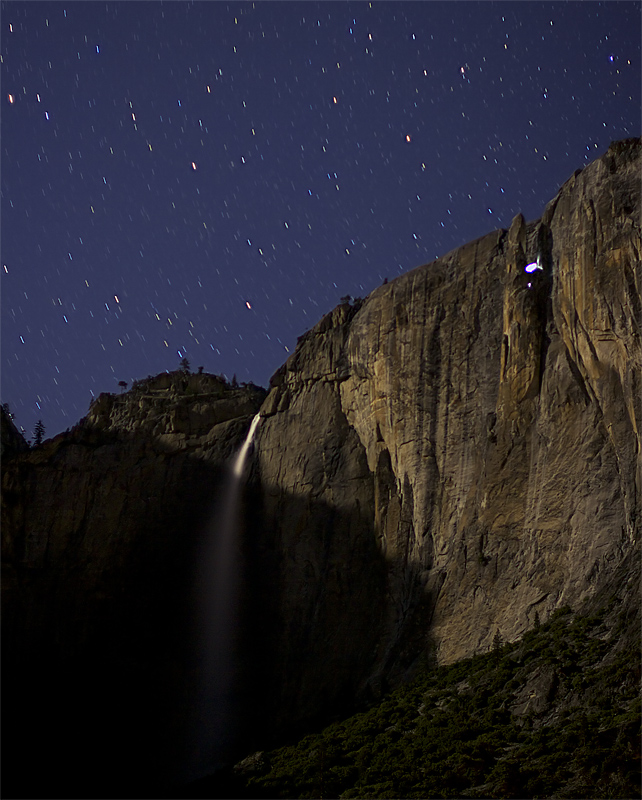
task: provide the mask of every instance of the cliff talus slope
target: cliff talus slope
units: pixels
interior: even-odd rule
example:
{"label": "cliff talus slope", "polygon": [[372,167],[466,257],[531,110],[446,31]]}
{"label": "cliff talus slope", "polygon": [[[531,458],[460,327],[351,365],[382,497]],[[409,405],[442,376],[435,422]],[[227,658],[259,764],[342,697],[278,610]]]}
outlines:
{"label": "cliff talus slope", "polygon": [[[330,658],[351,659],[368,650],[375,665],[361,675],[372,683],[407,666],[424,645],[445,663],[489,648],[496,634],[511,641],[564,604],[577,608],[597,591],[633,546],[640,528],[640,142],[632,140],[613,144],[605,155],[570,178],[537,221],[528,223],[518,214],[508,231],[498,230],[378,288],[364,301],[339,306],[309,332],[272,382],[257,443],[258,472],[266,493],[266,513],[283,556],[282,597],[305,608],[307,639],[329,643]],[[361,535],[356,527],[330,536],[321,544],[312,514],[302,510],[294,526],[279,519],[280,496],[308,497],[369,520],[379,557],[369,564],[354,564]],[[369,623],[343,636],[367,592],[381,596],[386,600],[369,606]],[[283,660],[298,650],[298,630],[284,632]],[[343,611],[327,620],[328,575],[332,583],[333,606]],[[299,668],[318,679],[321,668],[313,656]]]}

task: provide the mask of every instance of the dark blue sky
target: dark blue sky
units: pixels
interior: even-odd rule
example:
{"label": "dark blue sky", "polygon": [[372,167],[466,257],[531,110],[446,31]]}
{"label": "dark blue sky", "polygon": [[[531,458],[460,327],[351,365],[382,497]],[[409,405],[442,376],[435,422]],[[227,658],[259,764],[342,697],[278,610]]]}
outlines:
{"label": "dark blue sky", "polygon": [[196,368],[264,385],[292,351],[298,337],[347,294],[364,297],[377,285],[495,228],[506,227],[517,212],[534,219],[574,170],[603,153],[610,141],[640,134],[640,4],[636,2],[504,3],[431,2],[317,3],[3,2],[2,9],[2,395],[29,436],[40,417],[50,436],[76,423],[101,391],[118,391],[117,383],[176,368],[184,354]]}

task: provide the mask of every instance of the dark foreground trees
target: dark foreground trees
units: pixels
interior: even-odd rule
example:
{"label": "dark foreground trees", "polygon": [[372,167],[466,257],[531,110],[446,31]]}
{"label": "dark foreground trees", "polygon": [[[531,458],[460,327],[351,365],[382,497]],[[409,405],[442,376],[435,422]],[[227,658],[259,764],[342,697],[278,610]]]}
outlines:
{"label": "dark foreground trees", "polygon": [[33,435],[33,446],[39,446],[42,442],[44,438],[45,431],[45,427],[43,422],[40,418],[36,423],[34,428]]}

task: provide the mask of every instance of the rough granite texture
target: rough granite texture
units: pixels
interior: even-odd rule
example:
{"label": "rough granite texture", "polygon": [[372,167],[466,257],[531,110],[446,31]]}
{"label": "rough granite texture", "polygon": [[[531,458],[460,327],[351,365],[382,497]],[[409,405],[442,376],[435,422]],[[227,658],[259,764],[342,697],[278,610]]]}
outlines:
{"label": "rough granite texture", "polygon": [[[517,216],[508,230],[495,231],[378,288],[363,301],[341,304],[301,338],[295,352],[272,379],[269,395],[254,386],[231,388],[215,376],[173,373],[142,381],[121,396],[101,395],[74,429],[25,452],[3,412],[3,661],[29,707],[9,711],[10,726],[24,724],[15,749],[34,747],[32,736],[42,737],[41,753],[53,745],[57,715],[70,712],[50,699],[70,695],[79,732],[94,713],[80,709],[88,696],[114,724],[140,702],[145,710],[146,757],[131,719],[120,738],[96,747],[78,733],[87,769],[157,769],[165,745],[154,734],[181,719],[186,665],[179,654],[186,643],[189,576],[224,463],[240,444],[259,405],[262,413],[245,497],[246,637],[241,682],[253,687],[243,735],[250,741],[253,711],[263,714],[257,737],[330,715],[410,674],[422,656],[446,663],[490,648],[496,633],[512,641],[563,604],[579,609],[618,586],[632,586],[640,532],[641,454],[640,140],[613,143],[605,155],[573,176],[534,223]],[[44,703],[46,724],[27,723]],[[526,274],[524,267],[538,259],[542,269]]]}
{"label": "rough granite texture", "polygon": [[[287,619],[300,621],[284,630],[281,655],[284,676],[295,659],[300,687],[288,685],[282,700],[304,708],[316,686],[316,704],[342,673],[342,665],[371,660],[360,676],[370,686],[407,668],[423,647],[444,664],[489,648],[496,633],[512,641],[533,625],[535,611],[543,621],[562,604],[580,608],[640,542],[640,141],[615,142],[605,155],[568,180],[538,220],[527,224],[519,214],[507,230],[495,231],[376,289],[365,301],[338,306],[301,339],[296,351],[274,378],[262,411],[267,417],[258,431],[256,453],[266,508],[282,557],[282,601]],[[368,522],[319,537],[319,506]],[[282,515],[285,498],[300,497],[296,521]],[[378,557],[363,562],[363,536],[374,538]],[[523,268],[538,259],[542,269],[529,274]]]}

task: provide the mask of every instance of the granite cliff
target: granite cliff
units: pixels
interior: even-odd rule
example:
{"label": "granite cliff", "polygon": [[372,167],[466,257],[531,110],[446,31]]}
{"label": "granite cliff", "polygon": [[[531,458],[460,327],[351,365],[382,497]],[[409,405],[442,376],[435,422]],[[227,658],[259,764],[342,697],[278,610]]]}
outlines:
{"label": "granite cliff", "polygon": [[[104,763],[119,763],[118,773],[158,769],[159,755],[173,747],[160,732],[171,718],[180,727],[189,666],[183,660],[191,562],[225,462],[241,441],[258,407],[262,416],[245,497],[245,633],[240,648],[240,717],[244,746],[343,709],[404,679],[423,657],[445,664],[490,648],[497,636],[511,642],[564,605],[578,610],[608,593],[614,582],[638,592],[633,555],[639,546],[641,474],[640,140],[625,140],[569,179],[535,222],[516,217],[508,230],[495,231],[374,290],[365,300],[341,304],[301,338],[295,352],[272,379],[268,396],[255,387],[232,388],[213,376],[174,373],[144,382],[121,396],[101,395],[77,427],[24,453],[15,444],[3,462],[4,655],[21,697],[9,719],[18,731],[16,748],[29,746],[31,726],[19,724],[26,714],[39,715],[38,748],[47,753],[67,697],[80,731],[99,710],[111,727],[135,719],[145,734],[137,752],[131,724],[122,741],[103,735],[97,748],[76,737],[88,776],[74,785],[78,793]],[[63,786],[66,772],[52,756],[50,766]]]}
{"label": "granite cliff", "polygon": [[[286,618],[280,652],[282,674],[297,676],[281,698],[290,715],[331,694],[339,675],[357,679],[356,665],[362,664],[362,688],[402,674],[423,650],[444,664],[489,648],[496,634],[511,642],[563,604],[579,609],[606,582],[640,539],[640,141],[615,142],[602,158],[572,175],[534,223],[517,216],[508,230],[495,231],[377,289],[363,302],[338,306],[302,338],[296,351],[273,379],[257,441],[257,468],[265,494],[266,517],[281,558],[282,602]],[[336,513],[346,525],[338,528],[330,514],[318,515],[319,506]],[[287,512],[296,497],[296,513]]]}

